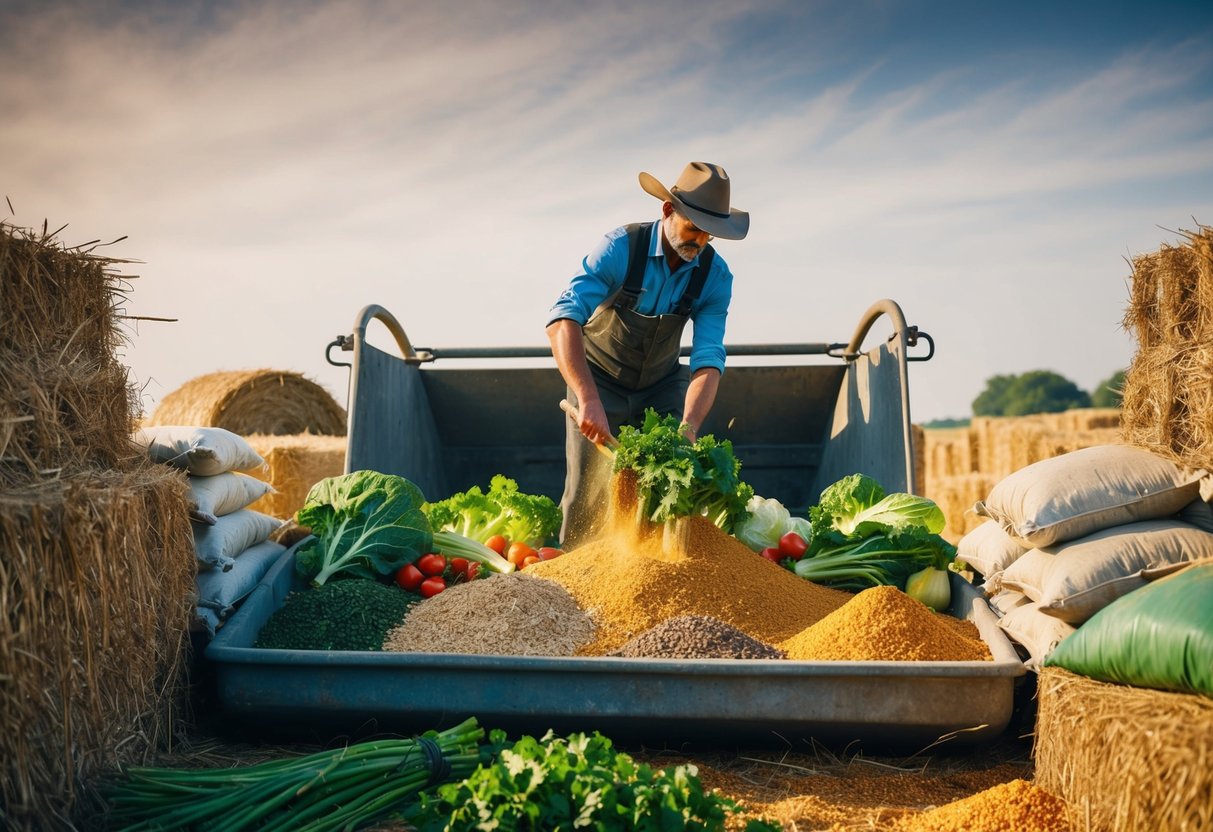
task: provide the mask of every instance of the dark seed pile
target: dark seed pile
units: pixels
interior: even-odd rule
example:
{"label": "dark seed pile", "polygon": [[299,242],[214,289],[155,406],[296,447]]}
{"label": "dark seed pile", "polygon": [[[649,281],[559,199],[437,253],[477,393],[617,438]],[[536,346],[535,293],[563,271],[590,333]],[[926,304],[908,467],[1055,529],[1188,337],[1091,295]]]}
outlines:
{"label": "dark seed pile", "polygon": [[740,630],[714,617],[699,615],[685,615],[666,620],[635,637],[610,655],[638,658],[677,658],[696,659],[713,658],[736,659],[784,659],[783,652],[752,637]]}

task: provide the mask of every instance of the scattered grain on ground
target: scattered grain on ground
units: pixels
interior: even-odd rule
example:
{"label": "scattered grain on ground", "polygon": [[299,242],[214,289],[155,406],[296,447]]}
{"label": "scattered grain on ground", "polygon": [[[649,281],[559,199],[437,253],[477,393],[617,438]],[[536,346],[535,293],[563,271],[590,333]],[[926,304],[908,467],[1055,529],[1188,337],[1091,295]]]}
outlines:
{"label": "scattered grain on ground", "polygon": [[943,621],[944,616],[933,612],[920,602],[894,587],[878,586],[863,591],[834,612],[778,645],[790,659],[812,661],[978,661],[992,659],[986,645],[975,636],[969,639],[955,624]]}
{"label": "scattered grain on ground", "polygon": [[388,633],[384,650],[400,652],[438,652],[493,655],[570,656],[593,638],[595,628],[592,620],[565,589],[555,582],[528,574],[510,573],[455,585],[413,607],[401,625]]}
{"label": "scattered grain on ground", "polygon": [[659,624],[629,641],[611,655],[638,658],[735,659],[784,659],[783,652],[748,635],[735,627],[710,616],[689,615],[675,617]]}
{"label": "scattered grain on ground", "polygon": [[1022,779],[1016,779],[990,788],[971,796],[903,820],[896,828],[902,832],[1070,832],[1071,826],[1068,820],[1066,804],[1048,792]]}

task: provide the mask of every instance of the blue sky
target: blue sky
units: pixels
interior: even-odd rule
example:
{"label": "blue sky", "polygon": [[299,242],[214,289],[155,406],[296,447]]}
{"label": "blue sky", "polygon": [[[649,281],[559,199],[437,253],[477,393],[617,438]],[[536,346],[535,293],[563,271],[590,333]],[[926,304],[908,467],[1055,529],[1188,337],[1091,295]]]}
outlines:
{"label": "blue sky", "polygon": [[135,323],[124,354],[150,413],[159,399],[194,376],[220,369],[267,367],[302,371],[344,399],[346,373],[324,363],[324,347],[370,302],[392,310],[416,344],[435,347],[543,344],[547,309],[603,231],[657,215],[659,205],[636,184],[642,169],[670,184],[693,158],[721,163],[734,179],[734,204],[753,216],[749,238],[717,245],[737,276],[727,342],[846,341],[863,311],[878,298],[890,297],[937,342],[936,358],[911,367],[911,408],[916,421],[964,415],[990,375],[1050,368],[1089,390],[1129,362],[1136,345],[1120,325],[1128,298],[1129,258],[1181,239],[1176,232],[1213,221],[1213,3],[750,2],[267,2],[253,3],[6,3],[0,13],[0,191],[15,207],[5,220],[26,227],[67,224],[66,244],[128,236],[110,254],[140,260],[128,313],[178,320]]}

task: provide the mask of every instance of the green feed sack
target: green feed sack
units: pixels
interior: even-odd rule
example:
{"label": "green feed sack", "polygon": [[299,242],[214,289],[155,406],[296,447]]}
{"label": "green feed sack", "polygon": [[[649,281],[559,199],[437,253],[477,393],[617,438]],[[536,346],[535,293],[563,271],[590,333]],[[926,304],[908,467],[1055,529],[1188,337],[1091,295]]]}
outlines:
{"label": "green feed sack", "polygon": [[1050,654],[1045,663],[1098,680],[1173,691],[1190,692],[1213,697],[1213,562],[1190,567],[1134,591],[1103,608],[1066,639]]}

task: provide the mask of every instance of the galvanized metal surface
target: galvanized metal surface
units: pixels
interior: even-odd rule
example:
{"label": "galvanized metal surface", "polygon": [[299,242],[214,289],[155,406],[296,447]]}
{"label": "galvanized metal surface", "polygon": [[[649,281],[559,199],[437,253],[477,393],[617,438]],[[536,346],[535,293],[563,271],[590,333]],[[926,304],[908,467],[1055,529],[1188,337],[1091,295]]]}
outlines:
{"label": "galvanized metal surface", "polygon": [[517,732],[596,730],[620,739],[673,742],[734,742],[754,745],[811,738],[825,742],[922,747],[948,735],[955,744],[975,744],[998,736],[1010,721],[1016,680],[1026,672],[983,598],[955,575],[953,613],[973,619],[995,658],[993,662],[831,662],[524,657],[445,654],[267,650],[252,648],[258,632],[295,584],[293,550],[289,549],[205,651],[216,670],[221,705],[230,717],[263,726],[324,728],[334,733],[378,730],[407,732],[451,725],[470,715],[485,724]]}

